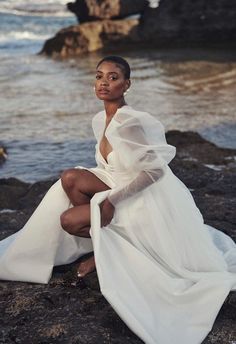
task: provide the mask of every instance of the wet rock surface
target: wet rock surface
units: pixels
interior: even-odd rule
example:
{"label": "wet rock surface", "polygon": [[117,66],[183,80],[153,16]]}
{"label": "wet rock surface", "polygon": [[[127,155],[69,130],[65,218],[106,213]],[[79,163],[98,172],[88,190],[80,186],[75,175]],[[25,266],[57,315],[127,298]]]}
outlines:
{"label": "wet rock surface", "polygon": [[[77,279],[75,271],[77,262],[66,266],[61,266],[54,269],[53,276],[48,285],[17,282],[0,281],[0,343],[44,344],[62,343],[81,344],[114,343],[118,344],[143,343],[140,339],[132,333],[103,297],[100,292],[96,272],[90,274],[82,280]],[[171,170],[191,189],[194,198],[204,217],[206,223],[212,225],[226,233],[236,240],[236,220],[235,216],[236,196],[235,178],[236,174],[236,150],[218,148],[213,144],[203,139],[196,133],[189,132],[169,131],[167,135],[167,141],[178,148],[176,158],[170,163]],[[52,180],[29,184],[12,178],[0,180],[0,239],[4,238],[20,229],[30,216],[48,189],[56,180]],[[236,318],[236,292],[231,292],[228,296],[218,315],[212,330],[203,343],[208,344],[233,344],[236,340],[235,322]],[[83,256],[80,260],[87,258]]]}

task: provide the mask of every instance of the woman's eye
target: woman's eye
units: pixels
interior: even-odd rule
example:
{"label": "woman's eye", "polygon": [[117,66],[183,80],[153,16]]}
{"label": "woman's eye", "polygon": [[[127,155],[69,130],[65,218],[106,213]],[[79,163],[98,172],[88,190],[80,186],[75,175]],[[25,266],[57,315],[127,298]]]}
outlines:
{"label": "woman's eye", "polygon": [[97,80],[101,78],[101,76],[100,75],[96,75],[96,78]]}
{"label": "woman's eye", "polygon": [[117,80],[117,77],[115,76],[110,76],[110,80]]}

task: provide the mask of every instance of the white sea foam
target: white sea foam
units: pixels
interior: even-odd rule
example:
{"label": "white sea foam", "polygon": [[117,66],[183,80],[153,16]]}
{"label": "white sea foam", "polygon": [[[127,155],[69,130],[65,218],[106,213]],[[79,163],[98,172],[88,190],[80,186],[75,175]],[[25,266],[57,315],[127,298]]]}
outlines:
{"label": "white sea foam", "polygon": [[2,209],[1,211],[0,209],[0,214],[10,213],[14,213],[15,211],[16,210],[8,209]]}
{"label": "white sea foam", "polygon": [[38,34],[28,31],[20,31],[22,32],[16,31],[11,31],[9,32],[4,34],[0,34],[0,43],[14,43],[16,42],[21,43],[18,41],[23,41],[21,40],[28,41],[40,41],[44,40],[48,38],[48,35],[42,34]]}
{"label": "white sea foam", "polygon": [[17,0],[19,1],[12,0],[0,1],[0,13],[6,13],[20,15],[24,15],[39,16],[37,15],[44,16],[72,16],[73,14],[67,10],[66,6],[67,0],[38,0],[36,4],[36,2],[31,2],[24,0]]}

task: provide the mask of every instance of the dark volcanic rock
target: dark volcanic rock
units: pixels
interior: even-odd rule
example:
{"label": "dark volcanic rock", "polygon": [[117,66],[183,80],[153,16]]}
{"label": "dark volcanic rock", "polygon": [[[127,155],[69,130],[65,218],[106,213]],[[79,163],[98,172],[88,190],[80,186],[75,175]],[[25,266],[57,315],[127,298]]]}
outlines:
{"label": "dark volcanic rock", "polygon": [[[77,280],[75,272],[76,263],[55,268],[52,279],[48,285],[0,281],[0,315],[0,343],[37,344],[41,343],[96,344],[100,343],[109,344],[138,344],[144,343],[133,334],[113,310],[100,293],[96,271],[81,280]],[[177,147],[177,155],[170,165],[175,174],[189,187],[197,204],[201,211],[206,222],[227,233],[236,240],[236,220],[235,216],[236,196],[235,178],[236,174],[235,150],[225,149],[220,148],[202,138],[196,133],[189,132],[169,131],[167,135],[167,141]],[[6,207],[1,204],[11,205],[11,209],[17,209],[12,212],[0,212],[0,233],[2,238],[20,229],[26,221],[53,181],[35,183],[31,185],[12,178],[5,180],[0,180],[0,193],[1,197],[0,210]],[[203,344],[233,344],[236,340],[235,322],[236,318],[236,293],[231,292],[228,296],[217,317],[213,328]],[[87,258],[82,256],[81,260]]]}
{"label": "dark volcanic rock", "polygon": [[194,132],[182,132],[175,130],[171,130],[166,135],[167,141],[172,145],[177,146],[176,158],[178,158],[173,160],[173,162],[177,162],[180,158],[181,161],[189,161],[198,163],[203,164],[216,170],[221,168],[235,170],[236,166],[235,156],[236,154],[236,150],[224,148],[219,148],[214,144],[208,141],[203,138],[198,134]]}
{"label": "dark volcanic rock", "polygon": [[159,6],[154,9],[147,7],[142,17],[141,21],[142,23],[140,32],[143,38],[156,41],[159,40],[162,44],[167,40],[170,42],[177,40],[181,42],[198,42],[219,43],[232,42],[236,37],[236,4],[234,1],[220,0],[216,2],[200,0],[193,1],[185,0],[178,0],[174,1],[166,0],[160,0]]}
{"label": "dark volcanic rock", "polygon": [[18,180],[14,178],[7,179],[0,179],[0,191],[1,189],[0,198],[0,209],[14,209],[31,208],[37,206],[40,201],[44,195],[47,189],[52,185],[53,181],[38,182],[33,185]]}
{"label": "dark volcanic rock", "polygon": [[8,179],[1,179],[0,182],[1,191],[0,196],[0,206],[3,210],[5,208],[10,209],[17,209],[19,200],[27,191],[29,184],[20,181],[14,178],[10,178]]}
{"label": "dark volcanic rock", "polygon": [[236,206],[236,186],[235,182],[236,178],[236,150],[230,149],[220,148],[204,139],[199,134],[192,132],[169,131],[166,136],[169,143],[177,147],[177,153],[175,159],[171,161],[170,166],[174,172],[188,187],[191,190],[196,203],[202,213],[206,223],[220,229],[232,237],[236,242],[236,218],[234,210]]}

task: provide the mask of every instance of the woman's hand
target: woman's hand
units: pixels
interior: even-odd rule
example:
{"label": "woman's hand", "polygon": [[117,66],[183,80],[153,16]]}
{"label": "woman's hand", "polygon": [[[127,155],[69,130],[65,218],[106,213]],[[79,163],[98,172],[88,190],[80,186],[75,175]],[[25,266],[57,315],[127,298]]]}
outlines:
{"label": "woman's hand", "polygon": [[111,202],[110,202],[108,198],[107,198],[100,204],[101,214],[101,227],[106,226],[110,223],[114,215],[115,209],[115,208]]}

